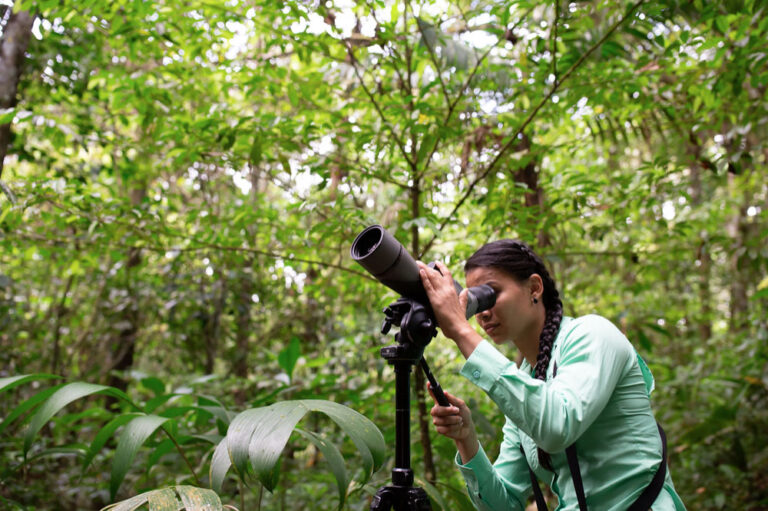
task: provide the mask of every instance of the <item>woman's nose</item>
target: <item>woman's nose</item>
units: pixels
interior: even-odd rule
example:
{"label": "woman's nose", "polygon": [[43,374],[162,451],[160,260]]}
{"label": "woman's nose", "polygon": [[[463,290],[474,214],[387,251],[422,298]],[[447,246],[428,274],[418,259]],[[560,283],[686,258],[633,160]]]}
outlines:
{"label": "woman's nose", "polygon": [[476,315],[479,320],[484,321],[485,321],[489,319],[491,315],[490,309],[478,313],[477,315]]}

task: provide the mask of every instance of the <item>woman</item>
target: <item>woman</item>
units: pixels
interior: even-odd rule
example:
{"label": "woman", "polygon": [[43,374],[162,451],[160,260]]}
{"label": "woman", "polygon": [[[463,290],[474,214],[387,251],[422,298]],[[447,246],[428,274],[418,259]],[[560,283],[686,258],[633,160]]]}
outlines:
{"label": "woman", "polygon": [[[652,375],[623,334],[609,321],[595,314],[577,318],[565,317],[556,286],[540,258],[525,244],[515,240],[501,240],[483,246],[465,264],[467,287],[489,284],[497,294],[494,307],[475,316],[481,326],[496,345],[512,341],[525,358],[519,368],[479,335],[465,319],[466,293],[457,297],[450,272],[439,262],[439,272],[419,262],[421,278],[444,336],[454,341],[467,360],[460,373],[484,390],[504,414],[503,441],[498,458],[492,465],[478,441],[469,409],[464,401],[446,392],[451,406],[434,406],[431,413],[438,432],[454,440],[458,450],[457,463],[467,483],[469,494],[476,507],[482,510],[523,510],[532,489],[532,475],[547,483],[560,500],[558,510],[628,510],[646,490],[645,501],[653,503],[652,510],[685,510],[662,460],[662,440],[651,410],[649,396],[653,386]],[[581,503],[566,453],[568,447],[578,463],[576,470],[586,501]],[[655,475],[657,484],[646,492]]]}

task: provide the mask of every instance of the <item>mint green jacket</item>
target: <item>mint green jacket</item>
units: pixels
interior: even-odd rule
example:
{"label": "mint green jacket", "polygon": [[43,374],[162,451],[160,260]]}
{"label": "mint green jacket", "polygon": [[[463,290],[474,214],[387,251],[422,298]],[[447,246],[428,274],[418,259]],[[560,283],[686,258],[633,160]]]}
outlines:
{"label": "mint green jacket", "polygon": [[[480,344],[466,361],[460,373],[484,390],[506,416],[499,456],[492,465],[482,447],[477,454],[464,465],[457,453],[456,462],[465,479],[470,497],[477,508],[483,511],[524,510],[526,501],[532,492],[528,466],[533,469],[539,480],[547,483],[559,499],[558,511],[578,510],[578,503],[564,450],[575,441],[588,509],[601,511],[626,510],[652,480],[662,458],[662,445],[648,397],[653,387],[653,377],[628,340],[610,321],[595,314],[577,318],[563,317],[558,335],[554,343],[546,381],[534,379],[530,364],[524,361],[519,368],[487,341]],[[651,509],[655,511],[685,511],[667,470],[665,485]],[[550,454],[555,473],[551,472],[538,465],[537,445]],[[557,375],[552,376],[556,363]]]}

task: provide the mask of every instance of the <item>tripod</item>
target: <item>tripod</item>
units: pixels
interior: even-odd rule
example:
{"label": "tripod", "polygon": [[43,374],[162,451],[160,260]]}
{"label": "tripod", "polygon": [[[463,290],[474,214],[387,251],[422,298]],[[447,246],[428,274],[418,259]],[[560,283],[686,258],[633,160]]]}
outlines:
{"label": "tripod", "polygon": [[377,492],[371,504],[370,511],[430,511],[431,507],[429,499],[424,489],[413,486],[414,478],[413,471],[410,467],[410,379],[411,367],[418,362],[425,372],[438,401],[442,405],[447,406],[448,402],[422,356],[425,347],[436,334],[436,324],[431,311],[421,303],[407,298],[402,297],[385,309],[385,318],[382,328],[382,334],[387,334],[392,325],[400,325],[400,331],[395,335],[396,345],[387,346],[381,349],[381,356],[394,366],[396,381],[396,411],[395,424],[396,428],[395,465],[392,471],[392,484],[381,488]]}

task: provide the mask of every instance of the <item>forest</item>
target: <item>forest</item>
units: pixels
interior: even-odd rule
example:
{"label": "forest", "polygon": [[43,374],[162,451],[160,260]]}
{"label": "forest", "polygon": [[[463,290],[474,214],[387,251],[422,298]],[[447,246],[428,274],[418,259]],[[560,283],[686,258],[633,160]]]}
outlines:
{"label": "forest", "polygon": [[[669,465],[676,489],[689,510],[768,509],[768,6],[766,0],[452,0],[187,0],[0,0],[0,510],[216,510],[369,509],[376,490],[389,484],[395,460],[395,374],[379,350],[394,343],[393,333],[381,334],[382,310],[399,297],[349,257],[353,240],[367,225],[382,224],[418,261],[442,261],[464,286],[463,263],[481,244],[504,237],[525,240],[544,258],[557,284],[567,317],[598,314],[618,325],[654,373],[653,412],[667,432]],[[424,375],[412,372],[410,445],[415,485],[425,489],[435,510],[474,510],[454,459],[456,447],[433,428]],[[465,360],[454,344],[440,333],[423,352],[441,386],[469,402],[481,441],[492,460],[499,451],[504,417],[485,393],[459,373]],[[523,358],[511,344],[503,348],[511,360]]]}

